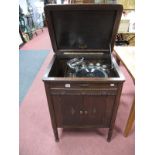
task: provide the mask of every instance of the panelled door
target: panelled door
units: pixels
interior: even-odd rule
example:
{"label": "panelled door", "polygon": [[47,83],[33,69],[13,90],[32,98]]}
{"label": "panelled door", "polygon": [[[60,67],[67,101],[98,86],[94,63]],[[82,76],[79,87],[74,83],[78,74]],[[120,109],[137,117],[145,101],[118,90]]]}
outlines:
{"label": "panelled door", "polygon": [[82,126],[97,126],[109,127],[109,124],[111,119],[113,107],[115,99],[115,96],[113,95],[52,95],[51,97],[53,104],[54,102],[54,107],[56,118],[58,124],[57,125],[61,127],[68,127],[73,126],[77,127]]}

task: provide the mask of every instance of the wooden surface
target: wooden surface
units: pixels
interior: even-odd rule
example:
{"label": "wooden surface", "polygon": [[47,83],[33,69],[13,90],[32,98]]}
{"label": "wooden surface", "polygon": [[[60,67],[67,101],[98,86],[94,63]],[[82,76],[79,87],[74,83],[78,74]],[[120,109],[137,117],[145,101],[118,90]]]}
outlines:
{"label": "wooden surface", "polygon": [[[135,47],[117,47],[113,48],[115,49],[114,51],[116,54],[117,59],[119,59],[123,64],[131,76],[133,80],[134,83],[135,81]],[[124,132],[124,136],[127,137],[129,134],[131,130],[133,123],[135,119],[135,99],[134,97],[133,101],[129,116],[128,117],[128,118]]]}
{"label": "wooden surface", "polygon": [[[107,139],[108,143],[111,139],[116,117],[124,79],[124,77],[114,59],[110,55],[114,45],[116,35],[123,10],[122,5],[105,5],[107,4],[89,5],[84,4],[82,5],[47,5],[45,8],[45,13],[47,21],[47,24],[53,48],[55,55],[52,60],[43,79],[45,86],[52,125],[56,141],[59,140],[57,128],[96,128],[100,127],[109,128]],[[78,56],[84,56],[85,59],[96,63],[102,61],[108,66],[111,66],[111,62],[114,66],[109,71],[109,76],[106,78],[77,77],[73,78],[74,77],[65,76],[67,69],[67,61]],[[91,18],[87,13],[92,13]],[[62,23],[67,23],[63,27]],[[71,18],[68,18],[68,12]],[[105,25],[104,19],[107,21]],[[55,28],[59,26],[59,30]],[[86,14],[84,16],[83,10]],[[79,43],[79,37],[81,41]]]}
{"label": "wooden surface", "polygon": [[123,46],[121,47],[117,46],[117,48],[115,45],[114,50],[117,56],[124,65],[128,71],[134,81],[135,78],[135,47],[131,46],[125,47],[127,46]]}
{"label": "wooden surface", "polygon": [[124,9],[135,9],[135,0],[118,0],[117,2],[118,4],[122,4]]}
{"label": "wooden surface", "polygon": [[134,97],[132,105],[128,119],[126,125],[124,132],[124,136],[127,137],[129,134],[132,127],[133,123],[135,119],[135,99]]}
{"label": "wooden surface", "polygon": [[[109,42],[111,44],[110,48],[113,49],[117,32],[121,18],[123,9],[122,5],[100,4],[96,4],[92,5],[88,4],[84,4],[80,5],[73,4],[71,5],[46,5],[45,8],[45,14],[50,37],[54,53],[60,52],[59,53],[68,52],[72,53],[73,51],[76,52],[86,53],[87,52],[102,52],[102,54],[105,50],[109,50]],[[87,12],[87,10],[89,10],[89,14],[91,14],[91,16],[83,12]],[[106,20],[108,22],[103,22]],[[60,34],[60,30],[61,28],[61,32]],[[76,11],[75,13],[73,12]],[[108,11],[109,13],[106,12]]]}
{"label": "wooden surface", "polygon": [[[116,2],[116,1],[112,1],[112,0],[111,1],[105,0],[69,0],[69,3],[79,4],[88,3],[92,3],[96,4],[94,3],[98,4],[111,3],[115,4]],[[118,4],[122,4],[124,9],[129,9],[127,10],[134,9],[135,9],[135,0],[117,0],[117,3]]]}
{"label": "wooden surface", "polygon": [[[61,67],[59,63],[54,67],[54,63],[59,59],[53,59],[43,79],[45,86],[47,98],[51,119],[53,129],[56,141],[59,140],[57,128],[97,128],[109,128],[107,140],[109,142],[111,139],[114,126],[118,108],[121,93],[124,80],[118,66],[114,60],[113,61],[114,67],[118,73],[118,77],[112,78],[82,78],[54,77],[50,77],[50,71],[54,68],[60,69]],[[69,87],[65,87],[66,83],[71,85]],[[60,78],[60,81],[56,80]]]}

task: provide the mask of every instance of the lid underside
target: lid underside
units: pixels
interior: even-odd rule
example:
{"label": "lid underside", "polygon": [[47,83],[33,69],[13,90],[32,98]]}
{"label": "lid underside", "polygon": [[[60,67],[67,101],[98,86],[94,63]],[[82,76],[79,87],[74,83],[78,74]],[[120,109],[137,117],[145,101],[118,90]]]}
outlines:
{"label": "lid underside", "polygon": [[113,50],[115,38],[118,28],[122,12],[122,6],[120,5],[112,5],[102,4],[98,5],[92,4],[86,5],[49,5],[45,7],[46,18],[50,36],[52,43],[54,51],[55,52],[59,52],[63,51],[64,52],[75,51],[86,52],[84,51],[94,52],[109,51],[109,44]]}

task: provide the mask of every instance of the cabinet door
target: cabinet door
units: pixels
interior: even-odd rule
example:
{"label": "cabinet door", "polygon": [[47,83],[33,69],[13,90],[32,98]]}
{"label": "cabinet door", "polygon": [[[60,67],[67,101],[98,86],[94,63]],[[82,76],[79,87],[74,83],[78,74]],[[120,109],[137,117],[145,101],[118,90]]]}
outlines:
{"label": "cabinet door", "polygon": [[88,125],[95,125],[100,126],[109,127],[112,114],[114,104],[115,100],[115,96],[110,95],[112,96],[104,95],[106,96],[102,95],[104,96],[85,96],[84,99],[84,110],[86,113],[86,118],[85,116],[83,122]]}
{"label": "cabinet door", "polygon": [[68,126],[81,125],[82,119],[83,119],[81,114],[80,113],[81,109],[83,109],[83,97],[78,95],[53,95],[52,98],[54,105],[55,113],[58,126]]}
{"label": "cabinet door", "polygon": [[58,126],[63,127],[73,126],[74,127],[78,127],[83,126],[81,127],[94,126],[109,127],[109,124],[111,119],[113,108],[114,103],[115,99],[115,96],[110,95],[112,96],[102,95],[103,96],[95,95],[91,96],[89,95],[85,96],[75,95],[53,95],[52,98],[54,105],[55,112],[57,123]]}

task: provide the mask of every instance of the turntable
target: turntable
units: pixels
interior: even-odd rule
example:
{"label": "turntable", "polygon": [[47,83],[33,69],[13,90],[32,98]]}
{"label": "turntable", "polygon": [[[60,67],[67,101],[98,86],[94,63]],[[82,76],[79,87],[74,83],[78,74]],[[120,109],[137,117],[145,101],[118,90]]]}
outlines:
{"label": "turntable", "polygon": [[109,128],[107,141],[111,140],[113,130],[115,121],[124,79],[124,77],[112,54],[115,38],[118,28],[123,8],[122,5],[94,4],[71,5],[49,5],[45,6],[45,12],[49,33],[53,47],[54,55],[43,79],[45,87],[51,120],[56,142],[59,140],[58,132],[58,128]]}
{"label": "turntable", "polygon": [[99,63],[94,64],[90,62],[88,63],[90,64],[86,64],[86,61],[85,63],[84,58],[76,58],[69,60],[67,63],[69,67],[67,71],[67,73],[66,78],[67,76],[72,77],[108,77],[108,70],[106,65],[102,65]]}

